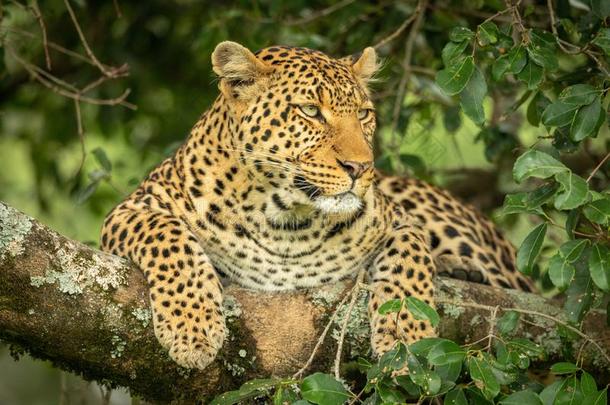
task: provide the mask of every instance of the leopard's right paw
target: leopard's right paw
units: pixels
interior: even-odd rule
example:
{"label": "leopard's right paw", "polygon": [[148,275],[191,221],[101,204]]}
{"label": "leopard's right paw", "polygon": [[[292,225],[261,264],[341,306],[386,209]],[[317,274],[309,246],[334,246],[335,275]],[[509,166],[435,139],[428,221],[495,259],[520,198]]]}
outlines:
{"label": "leopard's right paw", "polygon": [[192,320],[188,320],[178,317],[173,317],[169,319],[157,320],[154,323],[155,334],[162,346],[169,350],[169,355],[175,362],[184,367],[189,368],[203,369],[209,365],[215,358],[224,341],[226,334],[226,329],[224,321],[221,315],[217,315],[217,320],[212,319],[206,324],[196,323]]}

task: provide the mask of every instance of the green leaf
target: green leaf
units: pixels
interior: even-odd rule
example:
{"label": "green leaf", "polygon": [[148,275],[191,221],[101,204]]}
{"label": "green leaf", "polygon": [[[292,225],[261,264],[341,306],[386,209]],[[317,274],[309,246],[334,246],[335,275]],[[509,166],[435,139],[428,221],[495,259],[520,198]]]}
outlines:
{"label": "green leaf", "polygon": [[610,221],[610,197],[606,197],[601,199],[593,201],[589,203],[584,207],[583,212],[586,218],[592,222],[597,223],[601,225],[608,225]]}
{"label": "green leaf", "polygon": [[462,388],[455,388],[447,393],[444,398],[443,403],[446,405],[468,405],[468,402]]}
{"label": "green leaf", "polygon": [[97,189],[100,183],[100,181],[94,181],[90,183],[86,186],[87,187],[81,189],[77,192],[75,197],[76,199],[76,204],[80,205],[87,201],[95,192]]}
{"label": "green leaf", "polygon": [[440,376],[434,371],[429,370],[427,373],[427,388],[423,390],[425,394],[429,396],[432,395],[436,395],[440,390],[442,386],[442,382]]}
{"label": "green leaf", "polygon": [[406,299],[407,308],[417,320],[425,320],[430,321],[432,327],[436,327],[441,319],[436,311],[436,310],[423,301],[411,296]]}
{"label": "green leaf", "polygon": [[573,240],[563,243],[560,248],[559,252],[569,263],[573,263],[577,261],[581,256],[585,248],[588,246],[589,242],[587,239],[580,239],[578,240]]}
{"label": "green leaf", "polygon": [[426,390],[428,389],[428,381],[429,383],[428,372],[430,370],[424,368],[419,361],[415,355],[408,353],[407,358],[407,362],[409,373],[409,377],[412,382]]}
{"label": "green leaf", "polygon": [[588,105],[584,106],[578,110],[571,125],[570,132],[571,139],[577,142],[589,137],[595,137],[603,121],[599,121],[600,114],[603,114],[603,109],[601,103],[600,97],[596,97],[594,101]]}
{"label": "green leaf", "polygon": [[488,400],[492,400],[500,392],[500,386],[492,371],[491,365],[483,359],[471,357],[468,362],[468,369],[471,377],[475,384],[481,391]]}
{"label": "green leaf", "polygon": [[449,35],[449,39],[454,42],[469,41],[474,38],[474,32],[468,28],[467,27],[457,26],[452,29]]}
{"label": "green leaf", "polygon": [[449,340],[443,340],[431,349],[427,357],[429,364],[439,366],[458,362],[461,363],[464,359],[467,352],[455,343]]}
{"label": "green leaf", "polygon": [[606,386],[606,388],[598,392],[589,394],[584,397],[582,404],[591,405],[607,405],[608,391],[607,393],[608,388]]}
{"label": "green leaf", "polygon": [[410,395],[418,398],[421,394],[421,388],[417,385],[410,379],[408,375],[399,375],[395,377],[395,379],[398,385],[406,391]]}
{"label": "green leaf", "polygon": [[542,390],[539,395],[544,405],[553,405],[558,392],[561,389],[562,381],[556,381],[551,384]]}
{"label": "green leaf", "polygon": [[606,55],[610,56],[610,28],[602,28],[600,30],[592,41],[592,43],[599,47],[599,48],[603,50]]}
{"label": "green leaf", "polygon": [[514,331],[518,324],[519,318],[520,318],[520,314],[516,312],[511,310],[512,311],[508,311],[498,320],[497,327],[500,334],[505,335]]}
{"label": "green leaf", "polygon": [[543,78],[543,69],[538,65],[530,61],[527,64],[517,75],[518,79],[526,83],[528,89],[532,90],[537,89]]}
{"label": "green leaf", "polygon": [[102,168],[107,172],[111,172],[112,168],[112,164],[108,158],[106,153],[102,148],[98,147],[92,151],[92,152],[95,158]]}
{"label": "green leaf", "polygon": [[456,62],[456,61],[460,59],[464,51],[468,45],[468,41],[463,41],[461,42],[448,42],[444,47],[441,53],[441,58],[445,66],[449,66]]}
{"label": "green leaf", "polygon": [[552,102],[541,92],[537,92],[529,104],[527,110],[527,119],[530,124],[538,128],[540,122],[541,116],[544,111]]}
{"label": "green leaf", "polygon": [[510,339],[507,343],[508,348],[533,358],[538,358],[544,356],[544,350],[540,346],[533,342],[527,339],[523,338]]}
{"label": "green leaf", "polygon": [[498,40],[498,36],[499,32],[498,28],[495,23],[491,21],[487,21],[482,24],[478,26],[477,33],[477,40],[480,46],[486,46],[490,44],[495,44]]}
{"label": "green leaf", "polygon": [[546,233],[547,227],[547,223],[542,223],[532,230],[525,238],[518,250],[517,257],[517,267],[519,271],[525,274],[531,274],[542,246]]}
{"label": "green leaf", "polygon": [[527,63],[527,55],[525,50],[522,45],[518,45],[518,46],[511,49],[507,54],[508,59],[509,63],[507,71],[510,73],[516,74],[520,73]]}
{"label": "green leaf", "polygon": [[574,174],[570,171],[566,171],[556,175],[555,178],[561,185],[560,189],[556,196],[554,204],[555,208],[562,210],[567,210],[576,208],[588,202],[590,198],[590,195],[587,182],[579,176]]}
{"label": "green leaf", "polygon": [[385,315],[389,313],[393,313],[398,312],[402,309],[403,301],[399,299],[393,299],[388,301],[387,301],[381,305],[378,309],[378,313],[382,315]]}
{"label": "green leaf", "polygon": [[581,106],[590,104],[597,98],[601,91],[588,84],[577,84],[566,88],[560,93],[559,98],[562,103]]}
{"label": "green leaf", "polygon": [[502,55],[493,62],[492,69],[491,71],[493,80],[498,81],[502,79],[502,78],[507,72],[510,66],[510,62],[508,54]]}
{"label": "green leaf", "polygon": [[537,64],[550,71],[554,71],[558,69],[558,61],[555,52],[556,45],[554,36],[550,33],[539,30],[530,30],[530,41],[527,47],[527,52],[531,60],[532,60]]}
{"label": "green leaf", "polygon": [[560,254],[555,254],[549,261],[549,276],[553,284],[554,285],[561,290],[565,289],[569,285],[573,278],[575,274],[575,269],[573,265],[565,260]]}
{"label": "green leaf", "polygon": [[460,93],[467,84],[474,71],[474,62],[472,56],[468,56],[456,62],[445,69],[439,71],[436,75],[436,82],[443,92],[449,95],[454,95]]}
{"label": "green leaf", "polygon": [[440,375],[443,382],[456,382],[459,377],[460,377],[462,369],[462,362],[456,362],[454,363],[449,363],[445,365],[435,367],[435,371]]}
{"label": "green leaf", "polygon": [[563,244],[557,253],[549,261],[549,277],[555,286],[562,290],[566,288],[572,280],[575,274],[575,269],[574,264],[581,256],[588,244],[588,240],[579,239],[569,241]]}
{"label": "green leaf", "polygon": [[596,286],[602,290],[610,293],[610,248],[604,245],[596,243],[592,246],[589,258],[589,268],[591,277]]}
{"label": "green leaf", "polygon": [[560,362],[552,365],[550,371],[551,369],[551,372],[557,375],[567,374],[571,374],[575,373],[580,370],[580,367],[579,367],[572,363],[568,362]]}
{"label": "green leaf", "polygon": [[465,114],[476,124],[480,126],[484,124],[485,120],[485,113],[483,103],[485,97],[487,93],[487,85],[484,76],[476,66],[474,71],[467,85],[460,94],[460,104]]}
{"label": "green leaf", "polygon": [[402,153],[399,155],[399,159],[403,166],[410,168],[414,172],[417,177],[423,177],[427,171],[425,163],[421,157],[417,155],[408,153]]}
{"label": "green leaf", "polygon": [[523,391],[519,391],[512,394],[500,401],[499,404],[504,405],[542,405],[542,401],[539,396],[535,393],[529,390],[525,390]]}
{"label": "green leaf", "polygon": [[240,403],[248,399],[263,395],[268,391],[272,389],[278,385],[279,380],[273,379],[254,379],[243,384],[238,390],[226,392],[214,398],[210,405],[231,405]]}
{"label": "green leaf", "polygon": [[379,361],[379,365],[382,371],[385,372],[402,369],[406,365],[407,359],[407,350],[404,344],[399,342],[390,350],[383,355]]}
{"label": "green leaf", "polygon": [[587,395],[592,394],[596,394],[597,392],[597,386],[595,380],[590,374],[585,371],[583,371],[581,377],[581,388],[583,392],[583,394]]}
{"label": "green leaf", "polygon": [[300,387],[302,397],[311,403],[322,405],[341,405],[352,396],[349,393],[342,384],[330,375],[318,372],[305,378],[302,382]]}
{"label": "green leaf", "polygon": [[575,235],[574,232],[579,222],[581,214],[581,209],[570,210],[566,217],[565,228],[566,233],[570,239],[574,239]]}
{"label": "green leaf", "polygon": [[532,209],[527,202],[528,197],[528,193],[516,193],[506,195],[502,208],[499,214],[501,216],[518,213],[528,212],[529,213],[537,213],[542,214],[541,210],[536,208]]}
{"label": "green leaf", "polygon": [[570,376],[562,383],[561,387],[556,396],[554,404],[557,405],[582,405],[583,396],[581,391],[579,382],[576,376]]}
{"label": "green leaf", "polygon": [[379,396],[384,403],[392,404],[403,403],[406,401],[406,396],[400,391],[390,386],[382,385],[381,384],[377,386],[376,391]]}
{"label": "green leaf", "polygon": [[414,354],[424,357],[427,357],[430,350],[440,342],[444,340],[444,339],[436,337],[428,338],[424,338],[417,341],[409,345],[409,351]]}
{"label": "green leaf", "polygon": [[556,175],[556,174],[568,171],[567,167],[557,160],[545,153],[532,149],[530,149],[516,160],[513,170],[513,178],[519,183],[526,178],[532,177],[541,178],[547,178]]}
{"label": "green leaf", "polygon": [[553,197],[558,189],[559,185],[553,182],[554,183],[547,183],[539,187],[535,190],[527,194],[525,201],[526,206],[531,210],[539,207],[545,203]]}
{"label": "green leaf", "polygon": [[560,127],[571,124],[578,110],[579,106],[575,104],[567,104],[560,101],[555,101],[546,108],[542,114],[541,119],[543,124],[548,127],[553,127],[551,126]]}
{"label": "green leaf", "polygon": [[572,282],[565,293],[567,298],[564,307],[570,321],[577,323],[581,321],[593,303],[594,284],[590,275],[590,271],[587,267],[587,261],[581,260],[574,263],[576,270],[576,274]]}

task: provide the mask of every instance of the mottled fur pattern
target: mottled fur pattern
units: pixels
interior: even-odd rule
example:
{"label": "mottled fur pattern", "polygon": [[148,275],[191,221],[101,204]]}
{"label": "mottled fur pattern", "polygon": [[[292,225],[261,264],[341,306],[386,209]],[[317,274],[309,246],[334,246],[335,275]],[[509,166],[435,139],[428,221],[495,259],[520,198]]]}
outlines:
{"label": "mottled fur pattern", "polygon": [[227,335],[221,306],[223,277],[242,286],[271,292],[317,286],[355,277],[361,269],[366,269],[371,290],[369,301],[373,350],[377,355],[389,350],[397,340],[411,342],[436,333],[428,322],[416,320],[405,310],[397,317],[377,314],[379,305],[390,299],[414,296],[434,306],[433,274],[439,273],[486,284],[530,290],[529,282],[514,271],[515,251],[490,222],[443,191],[412,178],[377,177],[373,167],[372,139],[376,124],[373,105],[366,85],[379,65],[372,47],[353,58],[333,59],[320,52],[303,48],[271,47],[254,54],[237,43],[222,42],[212,56],[214,70],[219,77],[220,96],[192,129],[189,137],[174,155],[160,164],[127,199],[117,206],[105,220],[101,240],[102,249],[130,259],[142,269],[148,281],[156,336],[174,360],[185,367],[204,368],[213,360]]}

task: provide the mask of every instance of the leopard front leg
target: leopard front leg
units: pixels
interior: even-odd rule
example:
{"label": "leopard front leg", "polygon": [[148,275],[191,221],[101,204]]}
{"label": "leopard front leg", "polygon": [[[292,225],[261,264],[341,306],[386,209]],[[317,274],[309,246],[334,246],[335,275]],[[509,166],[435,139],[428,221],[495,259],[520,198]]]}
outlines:
{"label": "leopard front leg", "polygon": [[412,314],[403,306],[400,312],[383,315],[379,314],[378,309],[384,302],[395,299],[401,300],[411,296],[419,299],[434,307],[434,290],[433,279],[435,268],[425,235],[420,226],[415,225],[392,230],[385,241],[383,247],[375,259],[370,272],[371,295],[369,301],[369,311],[371,326],[371,343],[374,354],[379,356],[391,349],[398,340],[408,344],[425,337],[435,336],[436,332],[429,321],[416,320]]}
{"label": "leopard front leg", "polygon": [[129,258],[138,265],[145,275],[149,286],[149,292],[155,334],[162,346],[168,349],[170,357],[180,365],[189,368],[204,368],[213,361],[225,338],[225,324],[222,312],[222,287],[214,269],[195,236],[181,220],[173,216],[145,209],[140,210],[123,209],[119,206],[110,214],[105,223],[102,235],[102,248],[114,254]]}

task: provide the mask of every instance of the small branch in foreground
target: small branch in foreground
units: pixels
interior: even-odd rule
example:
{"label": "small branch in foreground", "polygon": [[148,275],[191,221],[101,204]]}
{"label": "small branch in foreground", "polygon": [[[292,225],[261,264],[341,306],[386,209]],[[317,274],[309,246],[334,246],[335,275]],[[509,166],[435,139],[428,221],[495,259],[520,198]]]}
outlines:
{"label": "small branch in foreground", "polygon": [[320,335],[307,361],[297,372],[293,374],[292,378],[297,379],[301,378],[305,371],[310,367],[314,360],[316,355],[324,341],[327,334],[334,323],[339,309],[342,307],[350,296],[349,291],[336,306],[333,312],[324,329]]}
{"label": "small branch in foreground", "polygon": [[340,367],[342,356],[342,351],[346,332],[348,323],[352,313],[353,309],[358,298],[361,286],[364,280],[365,272],[363,268],[358,274],[356,281],[350,292],[351,298],[350,302],[345,314],[341,327],[341,331],[340,336],[338,341],[338,345],[335,358],[334,367],[334,373],[336,378],[340,380]]}
{"label": "small branch in foreground", "polygon": [[586,181],[588,184],[595,175],[601,168],[610,157],[610,151],[599,163],[593,170],[587,178]]}

